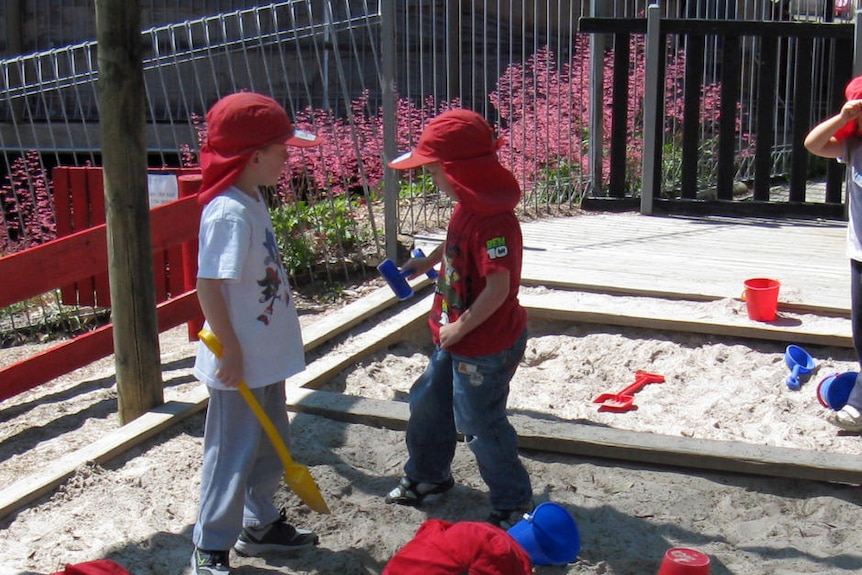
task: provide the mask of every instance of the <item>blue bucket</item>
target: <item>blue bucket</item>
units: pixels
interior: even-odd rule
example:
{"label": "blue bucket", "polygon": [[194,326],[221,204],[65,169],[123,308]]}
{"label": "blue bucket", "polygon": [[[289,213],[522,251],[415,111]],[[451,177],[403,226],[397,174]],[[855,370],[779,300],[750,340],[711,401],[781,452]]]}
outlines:
{"label": "blue bucket", "polygon": [[509,529],[508,533],[514,538],[529,555],[533,565],[565,565],[576,559],[581,547],[579,532],[576,523],[566,509],[556,503],[546,502],[536,507],[534,511]]}
{"label": "blue bucket", "polygon": [[847,372],[839,374],[833,374],[826,377],[818,384],[817,391],[817,397],[822,406],[838,411],[847,403],[850,393],[855,385],[858,374],[857,372]]}

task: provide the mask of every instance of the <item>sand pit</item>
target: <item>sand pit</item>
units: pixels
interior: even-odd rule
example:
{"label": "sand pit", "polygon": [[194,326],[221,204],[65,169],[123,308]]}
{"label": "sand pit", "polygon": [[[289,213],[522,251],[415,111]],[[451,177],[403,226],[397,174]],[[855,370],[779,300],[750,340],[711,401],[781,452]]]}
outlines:
{"label": "sand pit", "polygon": [[[806,345],[819,365],[798,392],[786,388],[785,343],[541,320],[531,322],[532,335],[525,358],[512,384],[510,404],[513,414],[552,421],[569,420],[605,428],[851,455],[862,455],[862,437],[841,433],[825,420],[829,413],[816,400],[815,384],[829,373],[858,369],[851,349]],[[552,500],[565,506],[575,518],[584,544],[578,561],[566,567],[538,567],[536,574],[656,574],[665,550],[674,546],[695,547],[711,556],[713,575],[743,575],[859,572],[862,568],[862,532],[857,528],[862,494],[854,485],[716,472],[524,450],[523,458],[532,478],[537,501]],[[0,574],[45,574],[60,570],[64,564],[106,557],[121,563],[134,575],[185,574],[192,547],[190,535],[196,512],[203,417],[200,413],[104,465],[84,465],[62,487],[3,519],[0,537]],[[299,413],[293,416],[294,458],[310,467],[333,513],[325,516],[311,512],[286,490],[281,495],[289,517],[320,532],[321,547],[289,557],[233,558],[236,575],[276,573],[342,575],[380,573],[389,558],[410,539],[425,519],[480,520],[487,514],[486,491],[467,446],[458,446],[453,473],[459,485],[444,497],[420,510],[384,504],[382,497],[399,477],[406,456],[402,432]],[[0,486],[7,485],[116,428],[116,388],[109,358],[0,405]],[[414,378],[424,369],[428,350],[427,332],[420,326],[394,345],[364,358],[329,381],[324,389],[379,400],[404,401]],[[182,327],[161,336],[167,400],[181,397],[198,385],[190,375],[194,345],[188,342]],[[599,412],[593,400],[599,393],[619,391],[632,382],[637,369],[664,375],[666,381],[646,386],[635,395],[636,410],[621,413]],[[703,314],[705,305],[718,315],[743,304],[734,300],[709,303],[679,303],[679,314]]]}

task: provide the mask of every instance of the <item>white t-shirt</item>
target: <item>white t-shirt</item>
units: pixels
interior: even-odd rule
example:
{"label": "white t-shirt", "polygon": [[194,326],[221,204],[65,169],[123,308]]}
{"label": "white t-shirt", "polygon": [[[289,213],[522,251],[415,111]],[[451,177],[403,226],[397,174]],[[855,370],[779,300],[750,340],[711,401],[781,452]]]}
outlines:
{"label": "white t-shirt", "polygon": [[846,143],[845,150],[846,165],[847,165],[845,186],[846,190],[848,210],[847,245],[846,252],[848,257],[854,260],[862,262],[862,140],[855,137],[849,137]]}
{"label": "white t-shirt", "polygon": [[[299,322],[289,283],[275,239],[271,218],[263,199],[254,199],[233,186],[205,205],[202,213],[199,236],[198,277],[223,280],[222,287],[231,322],[242,347],[244,359],[244,379],[250,388],[262,387],[285,379],[305,369],[304,353]],[[218,389],[228,389],[215,376],[218,365],[218,359],[201,343],[198,348],[195,365],[195,376],[209,386]]]}

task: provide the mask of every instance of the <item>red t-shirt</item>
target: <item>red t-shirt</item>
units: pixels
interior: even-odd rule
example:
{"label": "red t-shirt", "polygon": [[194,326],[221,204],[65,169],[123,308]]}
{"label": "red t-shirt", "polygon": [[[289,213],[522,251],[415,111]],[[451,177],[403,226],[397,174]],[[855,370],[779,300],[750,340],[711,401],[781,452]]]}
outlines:
{"label": "red t-shirt", "polygon": [[459,355],[478,356],[496,353],[511,347],[526,327],[527,316],[518,299],[522,262],[523,242],[519,223],[513,211],[484,215],[468,209],[459,203],[455,208],[448,227],[440,275],[429,319],[429,324],[435,344],[439,344],[439,329],[441,325],[455,322],[475,301],[486,285],[486,277],[495,272],[506,270],[510,272],[510,289],[505,301],[485,322],[471,331],[448,351]]}

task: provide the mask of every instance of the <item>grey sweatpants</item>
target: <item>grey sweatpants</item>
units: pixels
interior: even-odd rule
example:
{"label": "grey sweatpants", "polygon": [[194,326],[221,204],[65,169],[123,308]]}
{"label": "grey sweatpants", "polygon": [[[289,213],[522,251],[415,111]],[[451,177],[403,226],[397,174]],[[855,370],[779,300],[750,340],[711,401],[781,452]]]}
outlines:
{"label": "grey sweatpants", "polygon": [[[204,450],[198,519],[193,530],[193,542],[197,548],[209,550],[229,550],[234,544],[242,527],[261,527],[276,521],[281,513],[274,505],[273,498],[283,476],[283,466],[273,446],[253,412],[238,391],[226,391],[209,388],[210,397],[206,417],[204,437]],[[284,382],[252,390],[284,440],[289,445],[289,421],[286,413]]]}

